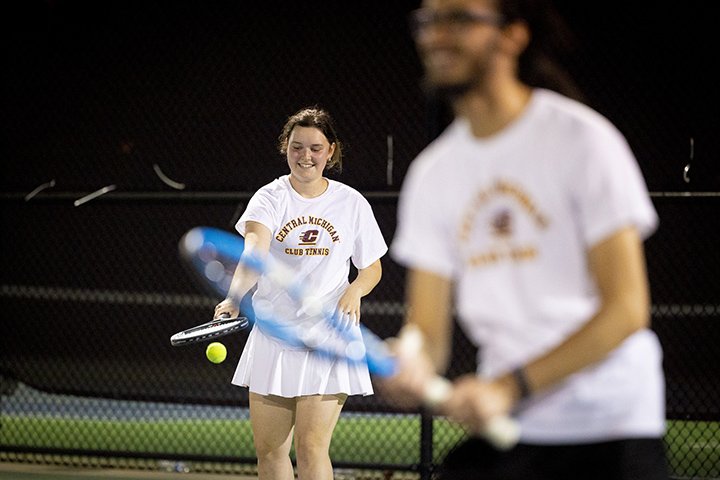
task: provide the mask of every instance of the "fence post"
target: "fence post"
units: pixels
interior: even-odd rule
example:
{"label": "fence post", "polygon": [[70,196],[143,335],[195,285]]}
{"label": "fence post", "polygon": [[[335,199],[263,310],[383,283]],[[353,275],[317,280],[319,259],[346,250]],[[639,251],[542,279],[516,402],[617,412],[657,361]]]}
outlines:
{"label": "fence post", "polygon": [[432,473],[434,469],[433,456],[433,415],[427,410],[423,408],[420,412],[420,461],[419,468],[420,480],[431,480]]}

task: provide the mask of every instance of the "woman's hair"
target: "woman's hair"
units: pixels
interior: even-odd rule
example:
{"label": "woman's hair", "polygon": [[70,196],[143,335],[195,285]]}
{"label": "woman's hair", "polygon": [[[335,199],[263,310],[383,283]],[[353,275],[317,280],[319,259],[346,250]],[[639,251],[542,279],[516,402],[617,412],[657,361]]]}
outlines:
{"label": "woman's hair", "polygon": [[581,90],[566,70],[562,67],[559,57],[571,53],[577,47],[575,35],[555,8],[551,1],[541,0],[496,0],[498,12],[504,17],[505,22],[522,21],[526,22],[529,28],[531,37],[528,45],[519,58],[518,76],[525,83],[532,86],[548,88],[580,101],[584,101],[584,96]]}
{"label": "woman's hair", "polygon": [[331,145],[335,143],[335,149],[333,155],[328,161],[325,168],[327,170],[335,170],[339,173],[342,169],[342,145],[336,134],[332,119],[328,112],[320,108],[314,106],[302,109],[288,118],[278,139],[278,147],[281,154],[285,155],[287,151],[289,138],[293,130],[296,126],[317,128],[323,133]]}

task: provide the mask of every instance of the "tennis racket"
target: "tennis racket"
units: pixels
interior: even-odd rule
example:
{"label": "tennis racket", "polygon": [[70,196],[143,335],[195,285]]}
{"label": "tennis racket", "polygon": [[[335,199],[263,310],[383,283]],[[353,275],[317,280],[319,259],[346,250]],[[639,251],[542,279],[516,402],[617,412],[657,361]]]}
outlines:
{"label": "tennis racket", "polygon": [[[242,251],[242,238],[222,231],[217,230],[212,232],[205,245],[198,245],[187,243],[193,240],[201,242],[207,239],[194,233],[188,232],[180,243],[180,253],[186,264],[204,287],[210,287],[213,293],[223,297],[229,288],[229,284]],[[248,316],[240,316],[236,318],[220,318],[177,332],[170,337],[171,346],[182,346],[210,340],[244,330],[251,324]]]}
{"label": "tennis racket", "polygon": [[182,346],[210,340],[243,330],[249,326],[249,321],[247,317],[239,317],[235,318],[225,318],[215,319],[206,323],[181,331],[171,336],[170,340],[172,346]]}
{"label": "tennis racket", "polygon": [[[312,350],[318,355],[345,360],[349,363],[361,362],[367,364],[369,372],[380,377],[390,377],[397,372],[397,360],[385,342],[361,324],[359,330],[340,328],[333,319],[334,307],[328,308],[318,299],[306,291],[303,284],[293,280],[296,276],[293,270],[278,262],[272,264],[252,255],[243,255],[244,241],[239,235],[211,227],[197,227],[188,231],[179,242],[179,254],[204,283],[222,296],[227,295],[232,278],[239,262],[269,279],[284,290],[308,312],[322,316],[326,320],[310,329],[301,325],[288,326],[292,322],[284,322],[273,309],[271,305],[256,305],[253,311],[244,311],[248,324],[255,324],[266,333],[288,344]],[[508,449],[513,447],[519,439],[519,428],[515,421],[506,416],[489,421],[484,435],[497,449]],[[450,394],[452,387],[451,381],[437,375],[426,387],[425,402],[430,407],[442,403]],[[422,349],[422,336],[419,331],[406,328],[399,341],[404,354],[410,356]],[[237,304],[242,300],[234,298]],[[224,321],[220,319],[209,323]]]}

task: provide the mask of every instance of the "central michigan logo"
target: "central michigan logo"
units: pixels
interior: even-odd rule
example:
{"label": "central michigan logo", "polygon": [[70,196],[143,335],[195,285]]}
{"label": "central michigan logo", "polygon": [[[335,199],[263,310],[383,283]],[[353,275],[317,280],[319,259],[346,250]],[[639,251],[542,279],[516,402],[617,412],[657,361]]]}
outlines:
{"label": "central michigan logo", "polygon": [[299,245],[304,246],[312,245],[316,245],[318,238],[319,234],[319,230],[314,229],[312,230],[306,230],[302,232],[299,237],[300,240]]}
{"label": "central michigan logo", "polygon": [[340,242],[340,236],[332,223],[320,217],[310,216],[299,216],[288,221],[279,229],[275,235],[275,239],[281,243],[297,228],[313,228],[301,232],[299,238],[302,245],[314,245],[317,243],[320,231],[325,230],[333,242]]}
{"label": "central michigan logo", "polygon": [[513,233],[512,222],[512,217],[509,210],[504,209],[496,214],[492,220],[491,224],[493,233],[497,236],[505,237],[509,237]]}

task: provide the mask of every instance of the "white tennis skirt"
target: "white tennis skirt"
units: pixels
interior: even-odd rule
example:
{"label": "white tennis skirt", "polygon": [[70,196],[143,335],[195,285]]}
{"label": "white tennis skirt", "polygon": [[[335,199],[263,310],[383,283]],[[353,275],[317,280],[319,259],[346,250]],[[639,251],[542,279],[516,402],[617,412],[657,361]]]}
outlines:
{"label": "white tennis skirt", "polygon": [[289,398],[300,396],[323,394],[372,395],[373,390],[367,365],[361,362],[349,362],[344,359],[330,359],[317,355],[310,350],[293,348],[270,336],[254,326],[250,333],[232,380],[232,384],[249,388],[250,392],[265,395],[271,394]]}

